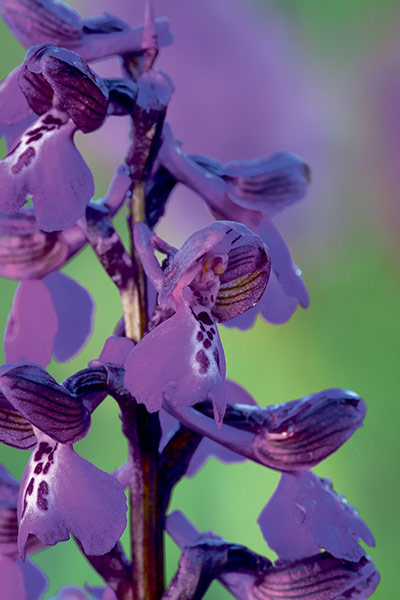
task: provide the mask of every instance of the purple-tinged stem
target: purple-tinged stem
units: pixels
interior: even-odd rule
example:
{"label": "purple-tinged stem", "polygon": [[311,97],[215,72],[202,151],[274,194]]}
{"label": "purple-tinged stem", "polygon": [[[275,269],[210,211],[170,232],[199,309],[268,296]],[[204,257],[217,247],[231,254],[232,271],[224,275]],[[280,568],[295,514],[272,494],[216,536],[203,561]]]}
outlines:
{"label": "purple-tinged stem", "polygon": [[[161,431],[158,413],[150,414],[144,406],[139,406],[131,396],[125,396],[125,405],[120,402],[123,425],[123,431],[129,442],[129,461],[131,469],[130,486],[130,527],[132,560],[131,581],[134,600],[159,600],[164,592],[163,517],[160,509],[159,490],[159,456],[158,449],[161,436]],[[145,217],[145,182],[135,182],[132,187],[129,221],[131,238],[131,254],[136,283],[134,294],[130,296],[122,296],[124,312],[126,335],[138,343],[143,337],[148,321],[147,312],[146,279],[143,268],[133,242],[133,227],[136,222],[143,222]]]}

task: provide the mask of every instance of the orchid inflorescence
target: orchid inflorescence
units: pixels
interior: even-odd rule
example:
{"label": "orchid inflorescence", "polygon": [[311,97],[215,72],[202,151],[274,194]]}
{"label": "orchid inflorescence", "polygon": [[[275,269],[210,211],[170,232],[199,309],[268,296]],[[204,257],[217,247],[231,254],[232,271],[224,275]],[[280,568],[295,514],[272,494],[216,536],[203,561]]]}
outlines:
{"label": "orchid inflorescence", "polygon": [[[185,154],[166,120],[173,84],[166,74],[154,68],[159,51],[173,40],[167,19],[154,19],[151,2],[146,2],[145,25],[136,29],[112,15],[86,18],[59,0],[0,0],[2,19],[27,50],[25,61],[0,84],[0,126],[9,150],[0,163],[0,274],[19,281],[5,332],[4,343],[7,363],[0,368],[0,441],[12,447],[33,450],[20,483],[2,466],[0,472],[0,589],[7,600],[37,600],[44,596],[47,580],[26,555],[74,537],[78,547],[105,582],[105,588],[62,588],[57,600],[97,598],[112,600],[201,599],[216,579],[238,600],[366,600],[379,582],[378,572],[358,541],[374,544],[373,536],[352,505],[334,491],[330,480],[318,478],[310,469],[339,448],[362,424],[366,408],[362,399],[347,389],[329,389],[283,404],[260,407],[245,389],[226,378],[225,359],[217,324],[249,329],[258,315],[275,324],[287,322],[298,306],[308,307],[309,297],[300,272],[273,221],[275,214],[305,196],[310,183],[310,169],[300,158],[286,151],[259,159],[223,163],[205,156]],[[211,455],[229,463],[248,459],[282,473],[279,485],[257,520],[264,538],[279,557],[275,564],[242,545],[229,542],[210,532],[199,532],[179,510],[167,514],[172,490],[183,477],[195,474]],[[51,359],[67,361],[79,352],[91,334],[94,305],[90,292],[59,270],[88,244],[121,295],[122,315],[98,358],[59,384],[45,369]],[[94,201],[94,177],[74,143],[75,132],[91,133],[118,116],[129,116],[132,131],[124,165],[118,166],[105,199]],[[116,400],[129,450],[128,462],[112,474],[104,472],[74,452],[74,444],[89,434],[91,416],[108,394]],[[196,193],[206,204],[216,221],[191,235],[178,250],[160,237],[154,231],[178,182]],[[165,530],[182,550],[177,573],[165,588],[163,537]],[[120,57],[121,76],[101,79],[89,64],[112,56]],[[127,205],[131,247],[127,248],[113,224],[113,217]],[[127,526],[125,486],[129,488],[131,558],[127,556],[119,539]]]}

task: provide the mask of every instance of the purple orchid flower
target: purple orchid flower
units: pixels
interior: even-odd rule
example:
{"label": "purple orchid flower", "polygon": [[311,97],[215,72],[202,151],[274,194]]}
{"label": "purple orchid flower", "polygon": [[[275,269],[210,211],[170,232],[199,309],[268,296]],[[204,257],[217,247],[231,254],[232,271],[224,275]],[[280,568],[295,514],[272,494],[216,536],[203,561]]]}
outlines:
{"label": "purple orchid flower", "polygon": [[322,547],[335,557],[357,562],[366,554],[358,543],[361,538],[370,546],[375,545],[373,535],[359,516],[355,508],[347,503],[346,499],[335,492],[330,481],[326,479],[321,479],[309,470],[293,473],[282,473],[280,482],[274,494],[259,516],[258,523],[268,545],[284,560],[298,560],[318,552]]}
{"label": "purple orchid flower", "polygon": [[242,222],[259,234],[269,248],[272,266],[271,283],[261,301],[254,310],[230,324],[246,329],[253,324],[258,311],[271,323],[282,323],[290,318],[299,303],[305,309],[309,303],[308,293],[301,277],[301,271],[294,263],[287,245],[271,220],[271,215],[303,197],[309,187],[310,175],[309,167],[296,156],[289,153],[280,153],[267,158],[250,161],[237,161],[223,165],[204,157],[191,158],[183,153],[179,144],[174,140],[169,126],[164,125],[164,142],[160,150],[159,159],[162,165],[173,177],[197,193],[204,199],[215,216],[220,219],[232,219]]}
{"label": "purple orchid flower", "polygon": [[[133,29],[122,20],[107,13],[102,16],[81,19],[77,11],[61,1],[48,0],[42,1],[38,0],[20,1],[0,0],[0,11],[9,28],[26,48],[49,42],[78,53],[87,62],[115,55],[120,56],[143,53],[143,26]],[[21,67],[17,67],[0,85],[0,111],[1,135],[7,135],[7,147],[10,149],[12,143],[24,129],[20,129],[20,122],[31,115],[32,109],[27,102],[19,87],[18,82]],[[170,44],[172,40],[168,19],[162,18],[156,20],[154,25],[160,47]]]}
{"label": "purple orchid flower", "polygon": [[108,104],[108,93],[104,85],[76,53],[47,44],[30,49],[19,74],[19,84],[30,105],[40,118],[33,127],[28,128],[14,147],[0,163],[0,181],[4,189],[0,207],[6,214],[15,213],[32,195],[38,227],[45,231],[64,229],[74,224],[83,213],[94,192],[94,186],[92,174],[74,145],[73,135],[79,129],[87,133],[99,127],[106,116]]}
{"label": "purple orchid flower", "polygon": [[[225,360],[215,321],[223,322],[250,308],[261,296],[268,281],[270,266],[267,250],[261,239],[243,225],[230,222],[219,222],[192,235],[183,245],[179,251],[166,247],[162,240],[158,247],[169,254],[169,263],[163,272],[154,255],[154,247],[158,240],[144,224],[136,224],[135,229],[135,244],[146,272],[158,292],[161,307],[168,305],[175,311],[174,315],[156,327],[132,349],[125,362],[126,373],[125,385],[139,403],[144,403],[150,412],[160,410],[163,400],[175,404],[192,404],[209,398],[213,403],[217,423],[221,423],[225,408],[224,380],[225,376]],[[143,377],[143,368],[152,363],[152,387]]]}
{"label": "purple orchid flower", "polygon": [[[24,559],[29,535],[35,535],[44,545],[52,545],[68,539],[71,532],[80,542],[87,555],[100,555],[109,551],[119,539],[126,526],[126,500],[123,488],[115,477],[103,472],[74,452],[73,444],[87,435],[90,424],[90,411],[79,398],[70,394],[66,388],[59,384],[39,366],[27,364],[4,365],[0,371],[0,389],[5,420],[1,425],[2,441],[10,445],[23,448],[32,447],[33,451],[22,478],[18,502],[18,551]],[[25,433],[21,433],[21,423],[24,423]],[[10,420],[10,415],[18,415],[17,419]]]}
{"label": "purple orchid flower", "polygon": [[[210,410],[175,405],[164,401],[164,408],[184,425],[198,434],[205,436],[232,451],[270,468],[285,472],[302,471],[317,464],[339,448],[362,424],[365,413],[365,405],[362,399],[349,390],[331,389],[286,403],[265,407],[228,405],[222,430],[218,432],[212,419]],[[200,410],[206,411],[203,415]]]}
{"label": "purple orchid flower", "polygon": [[[229,562],[217,573],[217,578],[237,600],[274,600],[290,598],[296,600],[306,597],[317,600],[341,600],[345,598],[357,598],[357,600],[365,600],[371,595],[379,581],[379,576],[373,563],[364,557],[356,563],[337,558],[325,552],[296,561],[278,561],[275,566],[259,560],[251,566],[230,569]],[[200,533],[181,511],[175,511],[167,517],[166,529],[175,542],[182,548],[204,548],[207,544],[215,545],[227,543],[212,532]],[[201,564],[186,565],[195,572],[201,568]],[[188,569],[187,578],[191,577]]]}
{"label": "purple orchid flower", "polygon": [[[0,588],[6,600],[39,600],[47,587],[47,581],[43,574],[37,566],[28,559],[23,564],[18,558],[17,540],[18,536],[17,505],[19,490],[19,482],[9,474],[5,467],[0,464]],[[37,538],[32,536],[28,539],[27,550],[29,554],[43,547]]]}

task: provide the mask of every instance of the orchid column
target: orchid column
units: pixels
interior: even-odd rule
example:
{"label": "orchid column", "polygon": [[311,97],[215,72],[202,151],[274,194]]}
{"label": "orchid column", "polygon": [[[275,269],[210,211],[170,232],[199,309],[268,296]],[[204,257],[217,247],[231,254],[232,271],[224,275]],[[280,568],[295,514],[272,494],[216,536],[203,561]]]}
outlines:
{"label": "orchid column", "polygon": [[[352,507],[310,469],[336,450],[361,426],[365,413],[364,400],[349,390],[331,389],[280,405],[260,407],[243,388],[226,379],[225,358],[218,330],[220,323],[248,330],[259,313],[271,323],[285,323],[299,306],[307,308],[309,300],[303,278],[273,220],[275,214],[303,197],[310,183],[310,169],[300,158],[286,151],[263,158],[222,164],[210,157],[185,154],[166,120],[173,86],[169,76],[155,68],[159,51],[173,40],[167,20],[153,18],[151,1],[146,3],[145,26],[134,29],[112,15],[82,19],[76,11],[61,2],[47,0],[1,0],[0,7],[5,23],[28,50],[24,62],[1,83],[0,119],[9,150],[1,162],[0,274],[19,281],[4,338],[7,363],[0,368],[0,441],[13,447],[33,450],[20,484],[4,470],[0,472],[0,582],[11,600],[44,598],[45,581],[25,556],[74,537],[78,548],[104,581],[104,589],[65,587],[57,594],[57,600],[94,597],[111,600],[201,599],[215,578],[237,599],[311,598],[315,600],[367,599],[375,588],[380,576],[358,542],[374,543],[372,534]],[[258,519],[265,540],[280,556],[276,564],[244,547],[226,541],[212,533],[202,534],[180,513],[167,514],[172,491],[185,474],[194,474],[211,454],[228,463],[247,459],[282,473],[280,485]],[[99,356],[59,384],[46,370],[51,359],[66,361],[79,352],[91,334],[95,300],[84,288],[59,270],[88,244],[121,296],[121,310]],[[77,130],[89,135],[111,118],[129,116],[130,140],[124,164],[117,169],[105,198],[95,201],[93,176],[72,139]],[[128,461],[112,474],[104,472],[78,455],[72,445],[90,433],[91,415],[109,394],[120,408],[121,433],[128,441]],[[178,182],[195,192],[207,205],[216,222],[190,236],[178,250],[154,231]],[[166,531],[182,549],[178,571],[165,590],[163,537]],[[118,56],[121,70],[114,78],[101,79],[88,63],[112,56]],[[125,246],[111,219],[127,206],[130,247]],[[129,554],[119,539],[129,522],[131,546]],[[129,508],[123,488],[129,488]]]}

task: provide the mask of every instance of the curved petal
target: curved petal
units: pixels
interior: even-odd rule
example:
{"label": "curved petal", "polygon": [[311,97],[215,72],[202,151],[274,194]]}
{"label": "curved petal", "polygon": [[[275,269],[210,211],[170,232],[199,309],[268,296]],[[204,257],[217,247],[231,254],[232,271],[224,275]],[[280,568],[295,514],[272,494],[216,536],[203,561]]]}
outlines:
{"label": "curved petal", "polygon": [[44,284],[50,292],[53,304],[57,315],[58,323],[58,329],[54,341],[54,346],[53,350],[56,360],[63,362],[68,360],[78,353],[87,342],[92,331],[95,305],[91,296],[88,291],[74,280],[62,273],[56,272],[49,275],[42,280]]}
{"label": "curved petal", "polygon": [[36,445],[37,441],[31,424],[21,415],[19,411],[14,408],[6,399],[4,395],[0,393],[0,442],[4,443],[9,446],[24,449],[32,448]]}
{"label": "curved petal", "polygon": [[260,462],[272,468],[283,471],[300,471],[314,466],[333,453],[352,436],[356,429],[362,426],[366,411],[366,406],[364,401],[352,391],[343,389],[332,388],[291,401],[261,409],[264,414],[264,427],[257,432],[254,447],[255,454]]}
{"label": "curved petal", "polygon": [[55,338],[59,325],[51,294],[43,281],[28,280],[20,283],[15,294],[4,337],[4,343],[6,359],[8,363],[27,362],[35,362],[44,367],[50,362]]}
{"label": "curved petal", "polygon": [[161,409],[163,398],[175,405],[191,405],[206,399],[213,401],[217,423],[221,423],[225,407],[225,395],[223,382],[225,375],[225,363],[223,351],[218,332],[215,325],[209,316],[210,326],[193,313],[187,305],[181,303],[174,315],[155,328],[133,348],[125,362],[125,385],[138,402],[145,404],[150,413]]}
{"label": "curved petal", "polygon": [[111,550],[122,534],[126,526],[126,498],[122,487],[115,477],[103,472],[75,453],[72,446],[54,443],[48,436],[41,436],[41,444],[47,445],[33,453],[22,479],[18,507],[19,531],[18,546],[21,556],[25,556],[25,548],[29,534],[34,534],[47,546],[69,539],[70,532],[79,539],[87,555],[101,555]]}
{"label": "curved petal", "polygon": [[0,213],[0,276],[19,280],[28,279],[39,279],[48,273],[56,269],[66,261],[70,250],[67,241],[58,233],[46,233],[40,230],[37,226],[33,210],[20,209],[16,215],[5,215]]}
{"label": "curved petal", "polygon": [[258,228],[258,233],[265,242],[268,247],[270,253],[272,264],[272,268],[275,272],[281,287],[288,296],[297,300],[303,308],[307,308],[309,304],[309,295],[301,276],[301,271],[294,263],[286,243],[274,224],[269,219],[264,218],[261,222]]}
{"label": "curved petal", "polygon": [[370,531],[358,514],[355,508],[348,504],[346,500],[334,491],[330,482],[319,478],[309,470],[294,474],[283,473],[277,490],[258,518],[258,523],[266,541],[272,549],[276,551],[280,558],[287,560],[295,560],[305,558],[323,548],[338,558],[357,562],[366,554],[358,543],[361,538],[369,545],[374,545],[374,539]]}
{"label": "curved petal", "polygon": [[254,307],[234,318],[222,324],[227,327],[235,327],[241,330],[246,330],[250,328],[254,325],[258,313],[267,321],[272,324],[282,324],[288,321],[296,310],[298,306],[298,301],[286,295],[279,283],[277,278],[275,272],[271,270],[267,286],[263,295]]}
{"label": "curved petal", "polygon": [[6,365],[0,368],[0,390],[11,404],[35,427],[61,443],[70,442],[74,443],[85,436],[90,424],[90,415],[80,398],[69,393],[64,387],[60,385],[43,369],[37,365],[31,364],[18,364],[16,365]]}
{"label": "curved petal", "polygon": [[306,194],[310,181],[310,168],[297,156],[288,152],[281,152],[268,157],[245,161],[235,161],[222,166],[222,177],[228,181],[228,195],[231,200],[243,207],[272,214],[299,200]]}
{"label": "curved petal", "polygon": [[66,121],[66,115],[53,109],[41,117],[37,122],[35,128],[27,131],[14,149],[0,163],[0,182],[3,192],[1,199],[0,208],[8,214],[15,213],[27,200],[29,195],[32,195],[35,208],[38,227],[45,231],[65,229],[75,223],[83,214],[86,206],[94,192],[94,186],[92,174],[72,141],[77,126],[71,121]]}
{"label": "curved petal", "polygon": [[11,31],[26,48],[49,40],[62,46],[78,44],[82,37],[79,13],[75,9],[60,1],[46,0],[30,0],[26,1],[20,0],[10,2],[6,0],[0,0],[0,10],[4,20]]}
{"label": "curved petal", "polygon": [[304,598],[316,600],[340,600],[344,597],[354,598],[352,591],[370,577],[375,571],[374,563],[365,559],[355,562],[347,562],[336,558],[327,553],[320,553],[303,560],[290,564],[279,565],[264,576],[255,581],[251,593],[252,600],[288,600],[304,600]]}

